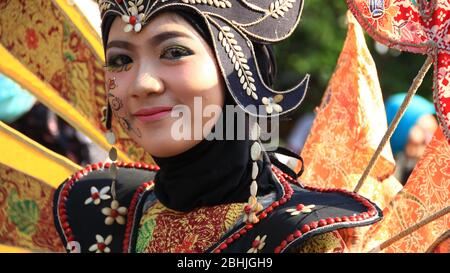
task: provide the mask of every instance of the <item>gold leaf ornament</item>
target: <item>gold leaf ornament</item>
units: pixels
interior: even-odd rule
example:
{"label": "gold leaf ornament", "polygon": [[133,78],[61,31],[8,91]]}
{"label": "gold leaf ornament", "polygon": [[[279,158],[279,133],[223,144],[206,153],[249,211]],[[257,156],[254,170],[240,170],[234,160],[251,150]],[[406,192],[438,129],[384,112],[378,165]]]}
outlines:
{"label": "gold leaf ornament", "polygon": [[247,95],[252,97],[254,100],[258,100],[258,97],[256,93],[256,87],[254,84],[255,80],[246,59],[245,55],[242,51],[242,47],[239,46],[234,34],[231,31],[230,27],[224,26],[220,28],[218,38],[224,48],[234,67],[235,71],[237,71],[240,83],[243,89]]}
{"label": "gold leaf ornament", "polygon": [[109,9],[110,9],[111,5],[114,5],[114,3],[112,3],[108,0],[98,0],[97,2],[99,6],[100,11],[103,12]]}
{"label": "gold leaf ornament", "polygon": [[183,3],[188,4],[193,4],[191,5],[199,4],[203,4],[217,7],[218,8],[231,8],[232,6],[231,2],[228,0],[182,0]]}
{"label": "gold leaf ornament", "polygon": [[284,16],[285,12],[289,11],[289,9],[293,8],[293,2],[294,4],[296,0],[275,0],[277,1],[271,3],[269,7],[269,15],[277,19]]}

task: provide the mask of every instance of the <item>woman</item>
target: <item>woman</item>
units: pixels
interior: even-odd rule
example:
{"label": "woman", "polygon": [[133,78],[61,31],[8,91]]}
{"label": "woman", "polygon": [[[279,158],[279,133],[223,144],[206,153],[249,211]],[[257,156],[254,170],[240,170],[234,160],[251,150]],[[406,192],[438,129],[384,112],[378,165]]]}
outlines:
{"label": "woman", "polygon": [[[264,252],[317,251],[316,245],[322,251],[342,250],[336,229],[371,224],[381,219],[381,211],[369,201],[355,194],[343,191],[303,187],[296,179],[297,175],[281,164],[269,153],[264,151],[260,142],[261,130],[254,117],[275,118],[295,109],[303,99],[307,83],[307,77],[293,90],[282,92],[273,91],[270,86],[277,67],[268,44],[284,39],[293,31],[300,17],[303,1],[243,1],[153,1],[149,0],[119,1],[99,1],[102,17],[102,29],[106,55],[108,100],[107,128],[110,129],[113,116],[127,131],[134,141],[152,155],[158,166],[115,162],[117,155],[114,147],[110,152],[110,163],[89,166],[66,181],[55,194],[55,224],[70,252]],[[109,130],[106,137],[112,145],[115,141],[114,134]],[[190,132],[180,139],[180,127]],[[199,116],[186,114],[197,112],[208,114]],[[182,123],[176,113],[184,113]],[[240,131],[239,121],[246,129]]]}

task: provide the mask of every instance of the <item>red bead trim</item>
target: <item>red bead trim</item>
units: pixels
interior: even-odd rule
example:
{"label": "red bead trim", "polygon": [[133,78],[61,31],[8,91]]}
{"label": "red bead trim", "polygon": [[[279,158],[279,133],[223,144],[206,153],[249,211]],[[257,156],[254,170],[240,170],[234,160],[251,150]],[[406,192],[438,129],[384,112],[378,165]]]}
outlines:
{"label": "red bead trim", "polygon": [[[65,184],[61,190],[58,202],[57,215],[65,237],[68,242],[76,240],[72,233],[72,229],[70,227],[67,214],[66,203],[69,197],[69,193],[75,182],[77,182],[85,176],[89,174],[90,172],[98,170],[102,168],[110,168],[110,163],[99,162],[99,163],[88,165],[83,169],[73,174]],[[134,168],[147,170],[152,171],[159,171],[159,167],[156,165],[152,165],[141,163],[131,163]],[[120,167],[125,165],[126,163],[120,162],[115,163]]]}
{"label": "red bead trim", "polygon": [[[257,224],[248,224],[225,239],[225,243],[223,243],[213,250],[214,253],[219,253],[241,237],[254,227],[256,225],[260,223],[264,219],[277,207],[289,201],[292,195],[293,191],[286,178],[287,177],[283,175],[284,173],[280,171],[276,168],[272,166],[272,170],[277,176],[284,189],[284,195],[279,200],[275,201],[265,209],[258,214],[257,217],[259,220]],[[231,237],[232,241],[230,242],[228,241]]]}
{"label": "red bead trim", "polygon": [[[354,192],[350,192],[343,189],[321,188],[316,188],[308,186],[302,186],[307,190],[323,192],[339,192],[350,196],[368,209],[369,210],[358,215],[345,216],[332,218],[321,219],[318,221],[314,221],[308,224],[303,225],[301,229],[294,231],[294,233],[288,235],[274,250],[275,253],[279,253],[283,251],[286,246],[286,241],[291,242],[292,236],[297,239],[316,228],[343,222],[349,222],[360,221],[368,219],[377,215],[377,211],[375,207],[368,201]],[[288,177],[293,183],[299,184],[298,181]]]}
{"label": "red bead trim", "polygon": [[132,198],[128,211],[127,219],[127,223],[123,243],[123,251],[124,253],[128,253],[128,248],[130,241],[131,233],[133,226],[134,222],[133,220],[136,213],[136,206],[140,198],[142,193],[148,190],[154,185],[154,181],[153,180],[143,184],[137,189]]}
{"label": "red bead trim", "polygon": [[[277,176],[284,188],[285,192],[284,196],[270,205],[257,216],[259,220],[265,219],[273,210],[275,208],[289,201],[293,193],[293,191],[289,184],[289,182],[303,187],[308,190],[323,192],[339,192],[348,195],[366,207],[369,211],[353,216],[347,216],[331,218],[321,219],[302,226],[301,229],[295,231],[287,236],[274,250],[275,253],[280,253],[286,248],[287,244],[298,239],[307,233],[317,228],[338,223],[344,222],[361,221],[377,215],[377,209],[368,201],[354,192],[350,192],[343,189],[321,188],[317,188],[301,185],[300,182],[279,170],[273,166],[272,169]],[[250,225],[246,225],[246,226],[229,237],[234,239],[233,242],[240,238],[235,235],[242,236],[254,226]],[[228,247],[229,243],[226,238],[227,244],[222,244],[212,252],[219,253],[225,249],[224,245]]]}

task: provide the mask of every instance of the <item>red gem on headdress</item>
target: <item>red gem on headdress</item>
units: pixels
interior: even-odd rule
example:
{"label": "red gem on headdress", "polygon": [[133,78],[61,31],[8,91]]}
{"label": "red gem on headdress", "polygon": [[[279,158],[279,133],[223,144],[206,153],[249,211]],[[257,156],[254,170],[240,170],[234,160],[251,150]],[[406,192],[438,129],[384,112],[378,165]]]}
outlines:
{"label": "red gem on headdress", "polygon": [[131,16],[129,20],[129,22],[131,25],[135,25],[137,21],[137,20],[136,16]]}
{"label": "red gem on headdress", "polygon": [[116,0],[116,1],[119,5],[123,3],[123,0]]}

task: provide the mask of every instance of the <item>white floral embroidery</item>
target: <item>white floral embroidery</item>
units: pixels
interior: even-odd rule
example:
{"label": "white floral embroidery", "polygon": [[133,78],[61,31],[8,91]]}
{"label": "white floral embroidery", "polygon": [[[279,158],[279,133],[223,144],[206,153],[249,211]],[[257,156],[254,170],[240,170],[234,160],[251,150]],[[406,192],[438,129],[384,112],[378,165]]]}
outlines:
{"label": "white floral embroidery", "polygon": [[281,95],[277,95],[274,97],[269,97],[271,98],[263,97],[262,99],[262,103],[265,105],[266,111],[269,114],[273,113],[273,111],[279,113],[283,111],[281,106],[278,103],[282,101],[283,100],[283,96]]}
{"label": "white floral embroidery", "polygon": [[119,201],[115,200],[111,202],[111,207],[106,207],[101,210],[102,213],[107,216],[105,219],[105,224],[108,225],[112,225],[115,220],[118,224],[123,225],[125,224],[125,217],[124,217],[127,213],[127,208],[123,207],[119,207]]}
{"label": "white floral embroidery", "polygon": [[450,98],[450,88],[449,88],[445,90],[442,95],[444,99],[445,98]]}
{"label": "white floral embroidery", "polygon": [[102,199],[103,200],[107,200],[111,198],[111,196],[107,194],[106,194],[110,189],[110,187],[109,186],[103,187],[99,192],[97,188],[93,186],[92,188],[91,186],[91,195],[90,197],[86,199],[84,204],[87,205],[93,202],[95,205],[99,205]]}
{"label": "white floral embroidery", "polygon": [[258,235],[255,239],[252,244],[252,248],[251,248],[246,252],[249,253],[257,253],[264,248],[265,244],[265,240],[267,237],[267,235],[264,235],[262,238]]}
{"label": "white floral embroidery", "polygon": [[69,241],[67,244],[66,248],[69,252],[70,253],[81,253],[81,247],[79,242],[77,241]]}
{"label": "white floral embroidery", "polygon": [[99,253],[108,253],[110,252],[110,248],[108,246],[112,241],[112,235],[108,235],[105,240],[100,234],[99,236],[97,233],[96,238],[95,236],[97,242],[94,244],[90,246],[89,251]]}
{"label": "white floral embroidery", "polygon": [[124,28],[124,32],[129,32],[134,29],[135,32],[140,32],[142,28],[142,23],[145,17],[145,13],[138,13],[143,11],[144,9],[143,0],[139,0],[136,4],[130,1],[128,3],[130,7],[128,8],[129,14],[127,15],[122,15],[122,20],[127,24]]}
{"label": "white floral embroidery", "polygon": [[444,21],[445,17],[446,17],[446,13],[445,12],[441,10],[438,16],[437,15],[438,20],[443,21]]}
{"label": "white floral embroidery", "polygon": [[295,209],[288,209],[285,211],[289,213],[293,216],[298,215],[301,213],[308,213],[312,212],[312,209],[316,206],[314,205],[310,205],[304,206],[303,204],[299,204]]}

